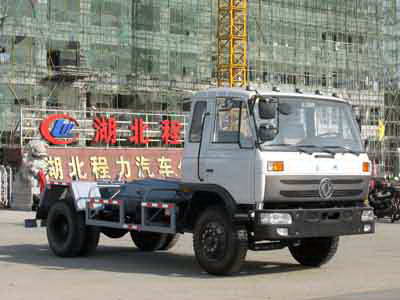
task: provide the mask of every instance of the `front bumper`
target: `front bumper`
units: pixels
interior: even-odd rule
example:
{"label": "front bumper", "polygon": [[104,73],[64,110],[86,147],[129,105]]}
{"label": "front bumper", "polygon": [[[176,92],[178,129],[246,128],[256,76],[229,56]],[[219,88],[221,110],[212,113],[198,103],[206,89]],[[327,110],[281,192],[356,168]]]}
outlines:
{"label": "front bumper", "polygon": [[[292,209],[270,210],[256,210],[254,213],[254,232],[256,241],[267,240],[274,240],[291,239],[315,237],[323,237],[347,235],[368,234],[375,232],[375,221],[361,222],[361,216],[363,211],[373,209],[365,207],[353,207],[351,208],[339,208],[317,209]],[[260,215],[263,213],[289,213],[292,217],[292,224],[288,225],[281,225],[261,224],[261,220]],[[282,235],[277,232],[282,228],[287,228],[287,235]],[[369,227],[368,231],[364,230]]]}

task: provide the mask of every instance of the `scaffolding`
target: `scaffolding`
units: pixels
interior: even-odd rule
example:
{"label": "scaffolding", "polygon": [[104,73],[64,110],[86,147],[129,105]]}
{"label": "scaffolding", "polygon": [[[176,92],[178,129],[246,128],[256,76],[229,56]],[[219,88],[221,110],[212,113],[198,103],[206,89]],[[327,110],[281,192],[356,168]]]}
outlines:
{"label": "scaffolding", "polygon": [[[219,74],[216,68],[221,61],[217,40],[219,28],[219,0],[1,0],[0,6],[0,129],[3,133],[2,143],[12,143],[19,124],[19,106],[24,105],[43,109],[47,107],[80,110],[90,108],[131,110],[136,112],[181,113],[184,107],[184,100],[194,91],[217,85]],[[371,158],[378,161],[386,174],[399,174],[398,149],[400,145],[399,48],[399,20],[397,0],[246,0],[233,3],[247,3],[248,25],[245,29],[248,39],[248,56],[242,60],[248,67],[247,79],[252,86],[278,86],[283,90],[294,91],[295,87],[311,93],[318,89],[327,94],[336,93],[360,107],[363,114],[362,138],[369,143],[367,148]],[[386,127],[383,139],[377,133],[381,122]]]}

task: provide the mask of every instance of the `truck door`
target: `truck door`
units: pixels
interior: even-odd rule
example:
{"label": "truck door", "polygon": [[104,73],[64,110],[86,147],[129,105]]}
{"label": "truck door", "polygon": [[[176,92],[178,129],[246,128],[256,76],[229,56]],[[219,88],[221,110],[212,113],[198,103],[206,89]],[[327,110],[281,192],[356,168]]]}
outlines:
{"label": "truck door", "polygon": [[214,110],[209,117],[209,124],[211,125],[208,131],[209,134],[204,145],[206,149],[203,153],[202,160],[205,165],[205,182],[217,184],[225,188],[234,198],[237,203],[254,203],[254,171],[255,151],[254,140],[251,128],[247,104],[245,101],[233,98],[217,97],[214,107]]}
{"label": "truck door", "polygon": [[[205,99],[197,99],[192,110],[192,114],[190,128],[186,135],[184,153],[184,159],[182,163],[182,170],[183,180],[189,182],[203,182],[205,174],[204,175],[205,169],[204,160],[201,159],[203,157],[206,144],[208,140],[205,137],[209,131],[210,123],[205,117],[207,111],[210,111],[211,103]],[[198,159],[200,153],[200,160]]]}

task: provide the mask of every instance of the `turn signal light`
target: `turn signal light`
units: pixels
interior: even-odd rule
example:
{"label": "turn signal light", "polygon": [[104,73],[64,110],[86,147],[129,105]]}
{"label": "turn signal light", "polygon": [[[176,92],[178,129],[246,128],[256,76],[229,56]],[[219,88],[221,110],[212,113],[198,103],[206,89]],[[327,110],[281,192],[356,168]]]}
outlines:
{"label": "turn signal light", "polygon": [[370,166],[369,162],[364,162],[362,166],[363,173],[364,172],[369,172],[370,170]]}
{"label": "turn signal light", "polygon": [[268,162],[267,170],[269,171],[276,172],[280,172],[284,171],[284,162],[282,161],[271,161],[273,162]]}

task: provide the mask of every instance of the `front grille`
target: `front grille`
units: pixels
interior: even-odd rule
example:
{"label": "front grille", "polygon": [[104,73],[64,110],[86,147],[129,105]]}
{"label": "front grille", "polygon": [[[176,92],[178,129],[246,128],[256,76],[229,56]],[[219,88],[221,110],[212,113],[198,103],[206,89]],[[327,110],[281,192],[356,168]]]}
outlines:
{"label": "front grille", "polygon": [[[322,180],[318,180],[312,179],[314,180],[281,180],[280,182],[284,184],[291,185],[305,185],[320,184],[320,181]],[[360,184],[364,181],[361,179],[333,179],[330,181],[334,184]]]}
{"label": "front grille", "polygon": [[363,190],[335,190],[333,194],[333,197],[345,197],[358,196],[362,194],[363,192]]}
{"label": "front grille", "polygon": [[[291,190],[292,191],[280,191],[280,194],[285,197],[292,198],[320,198],[319,191],[317,190],[300,190],[295,191]],[[361,190],[335,190],[332,196],[332,198],[339,197],[352,197],[361,195],[363,191]]]}

